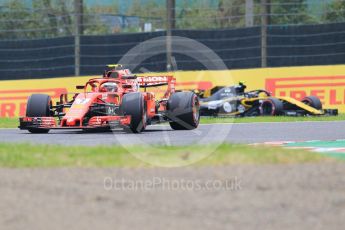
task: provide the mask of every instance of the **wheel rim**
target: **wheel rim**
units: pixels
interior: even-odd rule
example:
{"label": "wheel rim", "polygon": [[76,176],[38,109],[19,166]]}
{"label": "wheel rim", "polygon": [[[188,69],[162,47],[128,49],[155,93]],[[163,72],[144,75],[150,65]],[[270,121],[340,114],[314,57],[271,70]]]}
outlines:
{"label": "wheel rim", "polygon": [[274,113],[274,106],[271,102],[267,101],[263,103],[261,107],[262,113],[264,115],[273,115]]}

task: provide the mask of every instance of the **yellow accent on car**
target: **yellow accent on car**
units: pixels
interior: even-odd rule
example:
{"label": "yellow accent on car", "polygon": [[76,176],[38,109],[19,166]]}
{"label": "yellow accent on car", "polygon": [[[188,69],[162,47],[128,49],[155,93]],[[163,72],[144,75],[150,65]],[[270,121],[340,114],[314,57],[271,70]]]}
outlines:
{"label": "yellow accent on car", "polygon": [[108,64],[107,67],[110,68],[118,68],[118,67],[122,68],[124,66],[121,64]]}
{"label": "yellow accent on car", "polygon": [[279,96],[275,98],[277,98],[281,100],[289,102],[291,104],[293,104],[305,110],[314,115],[322,115],[325,113],[321,110],[318,110],[302,102],[290,97],[279,97]]}

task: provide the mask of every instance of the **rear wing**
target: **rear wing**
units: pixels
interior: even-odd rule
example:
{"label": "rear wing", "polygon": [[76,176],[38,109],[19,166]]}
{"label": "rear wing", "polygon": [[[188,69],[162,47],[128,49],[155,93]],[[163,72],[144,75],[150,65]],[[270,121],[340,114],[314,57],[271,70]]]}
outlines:
{"label": "rear wing", "polygon": [[146,88],[153,87],[167,86],[167,90],[165,91],[164,92],[164,98],[168,98],[171,94],[175,92],[175,87],[176,79],[172,76],[138,76],[137,79],[140,88],[144,88],[145,92],[146,90]]}
{"label": "rear wing", "polygon": [[140,86],[140,87],[144,88],[145,87],[153,87],[157,86],[168,85],[175,81],[175,80],[176,79],[171,76],[138,76],[137,79]]}

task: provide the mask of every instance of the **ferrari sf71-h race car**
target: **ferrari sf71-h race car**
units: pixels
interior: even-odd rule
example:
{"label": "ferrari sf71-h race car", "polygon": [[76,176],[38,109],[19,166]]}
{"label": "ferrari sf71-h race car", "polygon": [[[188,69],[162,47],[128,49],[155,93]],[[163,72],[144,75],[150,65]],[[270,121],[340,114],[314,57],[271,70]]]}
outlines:
{"label": "ferrari sf71-h race car", "polygon": [[[272,97],[270,93],[264,90],[245,91],[246,87],[243,83],[239,83],[239,85],[227,87],[220,87],[207,91],[201,92],[200,107],[200,114],[204,116],[217,116],[221,115],[238,116],[272,116],[276,115],[293,116],[324,115],[338,115],[338,109],[322,109],[322,104],[319,98],[314,96],[310,96],[306,97],[300,101],[290,97],[279,97],[281,96]],[[206,97],[208,93],[209,97]]]}
{"label": "ferrari sf71-h race car", "polygon": [[[72,94],[73,98],[68,101],[68,94],[62,94],[59,101],[54,106],[49,95],[39,94],[33,94],[28,98],[26,112],[26,117],[20,118],[20,129],[27,130],[32,133],[48,133],[50,129],[82,129],[86,130],[99,128],[104,129],[116,128],[120,127],[133,132],[138,133],[145,130],[146,125],[163,122],[169,122],[172,129],[177,130],[189,130],[197,128],[199,123],[199,101],[197,95],[192,92],[175,92],[175,80],[172,76],[152,77],[138,77],[120,65],[109,65],[107,70],[104,72],[103,77],[91,79],[83,86],[77,86],[77,88],[85,92]],[[168,87],[163,92],[162,98],[157,99],[155,94],[151,92],[147,92],[147,88],[152,87],[160,87],[163,86]],[[138,88],[144,88],[143,92]]]}

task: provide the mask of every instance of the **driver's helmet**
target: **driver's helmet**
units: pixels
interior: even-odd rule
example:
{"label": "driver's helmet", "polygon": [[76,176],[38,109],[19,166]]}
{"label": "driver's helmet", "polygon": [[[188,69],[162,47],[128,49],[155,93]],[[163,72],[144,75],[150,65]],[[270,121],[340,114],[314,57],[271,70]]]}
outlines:
{"label": "driver's helmet", "polygon": [[118,85],[114,82],[108,82],[104,83],[101,87],[101,91],[104,92],[116,92],[118,89]]}
{"label": "driver's helmet", "polygon": [[236,93],[241,94],[239,93],[244,93],[246,88],[246,85],[244,83],[240,82],[236,87],[235,85]]}

